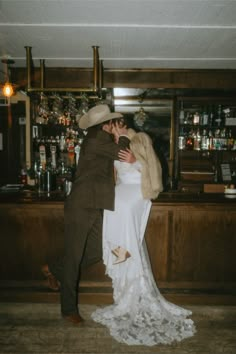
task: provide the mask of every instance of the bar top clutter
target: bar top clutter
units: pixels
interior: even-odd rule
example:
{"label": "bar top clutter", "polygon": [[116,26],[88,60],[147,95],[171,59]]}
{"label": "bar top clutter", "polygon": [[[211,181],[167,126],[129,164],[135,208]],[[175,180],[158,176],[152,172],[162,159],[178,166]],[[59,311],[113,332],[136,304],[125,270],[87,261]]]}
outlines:
{"label": "bar top clutter", "polygon": [[[63,203],[66,198],[66,194],[62,191],[44,192],[39,193],[32,189],[21,186],[22,185],[7,185],[0,187],[0,203],[54,203]],[[225,203],[236,204],[236,189],[234,189],[235,193],[224,193],[210,193],[198,192],[194,193],[171,191],[173,192],[164,192],[160,193],[157,199],[152,202],[155,204],[195,204],[193,203],[220,204]]]}

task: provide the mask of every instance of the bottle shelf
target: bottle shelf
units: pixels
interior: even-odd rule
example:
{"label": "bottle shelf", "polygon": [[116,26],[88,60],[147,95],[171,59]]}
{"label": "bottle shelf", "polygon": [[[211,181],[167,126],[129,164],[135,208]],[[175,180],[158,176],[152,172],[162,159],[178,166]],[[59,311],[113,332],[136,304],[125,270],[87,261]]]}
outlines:
{"label": "bottle shelf", "polygon": [[229,164],[229,168],[231,171],[231,181],[235,182],[236,167],[235,169],[236,153],[236,109],[235,98],[209,98],[205,97],[204,99],[195,97],[191,98],[187,97],[186,101],[184,98],[178,101],[176,114],[177,120],[177,163],[178,169],[177,173],[179,182],[179,186],[183,183],[199,183],[200,186],[207,178],[209,183],[221,183],[223,179],[222,171],[221,167],[223,163]]}

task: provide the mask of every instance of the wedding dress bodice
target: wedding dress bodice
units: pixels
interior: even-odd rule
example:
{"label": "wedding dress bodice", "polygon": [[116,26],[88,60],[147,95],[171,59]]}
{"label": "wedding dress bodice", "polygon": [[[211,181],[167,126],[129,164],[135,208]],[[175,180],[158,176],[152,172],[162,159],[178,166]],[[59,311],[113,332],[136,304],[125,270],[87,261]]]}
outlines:
{"label": "wedding dress bodice", "polygon": [[123,183],[126,184],[140,184],[141,182],[141,166],[140,162],[136,161],[136,162],[132,164],[124,162],[117,161],[116,160],[114,164],[117,175],[116,185]]}

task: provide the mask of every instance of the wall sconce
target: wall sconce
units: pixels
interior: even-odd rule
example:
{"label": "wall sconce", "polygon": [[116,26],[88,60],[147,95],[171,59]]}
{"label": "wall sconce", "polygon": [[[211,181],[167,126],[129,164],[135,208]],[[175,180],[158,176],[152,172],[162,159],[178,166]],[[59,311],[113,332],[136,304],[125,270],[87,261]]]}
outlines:
{"label": "wall sconce", "polygon": [[3,95],[8,98],[10,98],[14,93],[13,87],[11,83],[7,82],[6,82],[3,87],[2,90]]}
{"label": "wall sconce", "polygon": [[2,59],[2,63],[6,64],[6,68],[5,73],[6,77],[6,81],[2,88],[2,92],[5,97],[10,98],[14,93],[14,86],[10,81],[10,72],[9,65],[14,63],[14,60],[10,59]]}

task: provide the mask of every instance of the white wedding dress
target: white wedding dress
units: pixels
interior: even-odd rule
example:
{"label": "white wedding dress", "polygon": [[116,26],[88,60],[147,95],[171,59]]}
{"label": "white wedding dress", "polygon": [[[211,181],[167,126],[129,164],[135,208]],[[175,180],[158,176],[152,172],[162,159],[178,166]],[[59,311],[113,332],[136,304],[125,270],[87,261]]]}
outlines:
{"label": "white wedding dress", "polygon": [[[175,341],[180,341],[185,338],[193,336],[195,329],[193,321],[187,318],[192,313],[165,300],[157,288],[152,272],[144,238],[145,231],[151,207],[151,201],[142,199],[141,188],[141,166],[138,161],[133,164],[115,161],[115,167],[117,171],[117,176],[115,202],[115,211],[104,211],[103,228],[103,258],[107,273],[112,280],[114,304],[103,308],[99,308],[91,314],[94,320],[108,327],[111,335],[118,341],[130,345],[142,345],[151,346],[159,344],[169,344]],[[111,251],[118,246],[125,248],[132,255],[124,263],[113,265],[116,258]]]}

